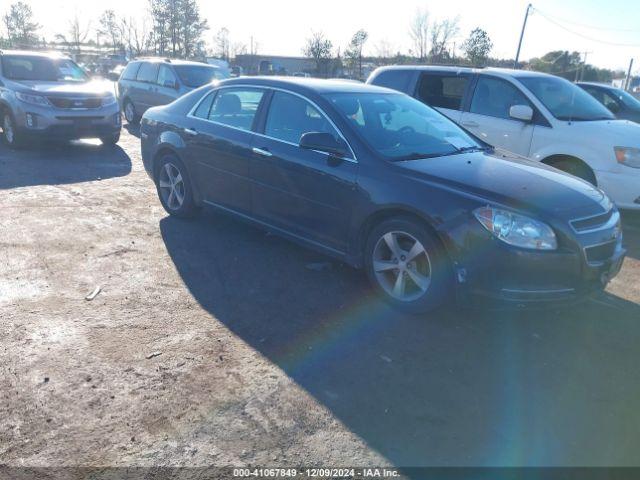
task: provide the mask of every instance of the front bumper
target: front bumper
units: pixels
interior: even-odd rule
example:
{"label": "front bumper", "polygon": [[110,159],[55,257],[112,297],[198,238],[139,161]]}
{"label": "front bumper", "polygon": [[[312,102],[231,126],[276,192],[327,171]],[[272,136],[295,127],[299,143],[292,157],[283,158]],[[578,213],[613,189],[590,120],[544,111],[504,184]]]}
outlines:
{"label": "front bumper", "polygon": [[473,226],[471,235],[466,235],[464,249],[458,250],[459,256],[454,266],[457,283],[457,293],[459,301],[466,304],[527,304],[570,303],[581,300],[595,292],[603,290],[611,280],[620,272],[627,251],[622,247],[622,237],[606,242],[605,246],[608,250],[604,256],[595,260],[586,253],[600,242],[593,237],[584,239],[584,244],[580,246],[562,245],[555,251],[538,251],[521,249],[505,244],[479,228]]}
{"label": "front bumper", "polygon": [[21,103],[14,116],[18,133],[27,138],[53,140],[68,140],[86,138],[104,137],[117,134],[121,128],[121,116],[117,103],[109,106],[92,109],[86,109],[78,110],[33,106]]}
{"label": "front bumper", "polygon": [[598,185],[616,204],[620,209],[627,209],[640,210],[640,169],[633,168],[622,165],[618,165],[616,171],[597,171],[596,174]]}

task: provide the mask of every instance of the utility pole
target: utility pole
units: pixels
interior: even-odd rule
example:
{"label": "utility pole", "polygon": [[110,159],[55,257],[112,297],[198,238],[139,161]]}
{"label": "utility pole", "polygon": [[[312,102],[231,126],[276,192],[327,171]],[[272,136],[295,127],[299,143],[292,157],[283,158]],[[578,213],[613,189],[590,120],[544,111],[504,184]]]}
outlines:
{"label": "utility pole", "polygon": [[633,57],[630,61],[630,62],[626,78],[624,88],[625,91],[628,91],[631,81],[631,73],[633,65],[634,60]]}
{"label": "utility pole", "polygon": [[516,55],[513,68],[517,69],[522,43],[525,30],[529,14],[530,14],[530,10],[532,10],[533,9],[532,4],[528,4],[525,15],[520,36]]}
{"label": "utility pole", "polygon": [[583,81],[584,79],[584,71],[586,64],[588,54],[593,53],[590,51],[586,51],[581,53],[585,54],[584,55],[584,59],[579,70],[576,71],[576,77],[575,81]]}

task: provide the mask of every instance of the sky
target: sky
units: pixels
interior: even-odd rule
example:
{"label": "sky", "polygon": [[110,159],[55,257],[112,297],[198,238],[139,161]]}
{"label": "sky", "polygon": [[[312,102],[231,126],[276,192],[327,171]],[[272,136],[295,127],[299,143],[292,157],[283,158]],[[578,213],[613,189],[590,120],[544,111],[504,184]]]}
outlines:
{"label": "sky", "polygon": [[[492,56],[514,58],[528,0],[398,0],[394,2],[374,0],[323,0],[319,1],[297,0],[199,0],[201,13],[208,21],[210,28],[205,38],[210,43],[216,31],[222,27],[229,28],[231,41],[249,44],[252,36],[258,44],[258,53],[276,55],[300,55],[305,40],[312,31],[323,31],[335,46],[344,49],[355,31],[363,27],[370,34],[364,53],[375,54],[377,47],[382,41],[405,53],[411,46],[407,28],[418,9],[427,9],[432,20],[460,16],[460,33],[455,41],[458,47],[473,28],[480,27],[487,31],[494,44]],[[540,0],[532,2],[534,10],[528,21],[520,58],[527,59],[554,50],[564,50],[588,52],[587,62],[597,66],[626,71],[631,58],[635,57],[634,71],[640,71],[640,0]],[[91,0],[25,0],[30,3],[44,34],[48,37],[65,30],[70,17],[77,11],[82,18],[96,26],[99,15],[106,7],[128,16],[143,16],[148,6],[148,0],[110,0],[106,2]],[[9,5],[10,0],[2,0],[2,5]]]}

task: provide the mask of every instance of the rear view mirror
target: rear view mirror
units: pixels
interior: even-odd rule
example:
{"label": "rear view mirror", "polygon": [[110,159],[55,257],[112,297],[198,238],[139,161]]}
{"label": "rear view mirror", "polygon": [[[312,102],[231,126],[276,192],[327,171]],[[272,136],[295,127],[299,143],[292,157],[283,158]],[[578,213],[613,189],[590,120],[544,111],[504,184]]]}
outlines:
{"label": "rear view mirror", "polygon": [[619,113],[620,109],[620,107],[617,103],[613,102],[610,103],[605,106],[611,111],[611,112],[615,114]]}
{"label": "rear view mirror", "polygon": [[299,144],[300,148],[319,151],[340,157],[343,157],[347,155],[347,148],[344,141],[337,139],[331,134],[323,132],[309,132],[302,135]]}
{"label": "rear view mirror", "polygon": [[530,122],[533,117],[533,110],[530,106],[526,105],[514,105],[510,107],[509,116],[514,119],[519,120],[526,122]]}

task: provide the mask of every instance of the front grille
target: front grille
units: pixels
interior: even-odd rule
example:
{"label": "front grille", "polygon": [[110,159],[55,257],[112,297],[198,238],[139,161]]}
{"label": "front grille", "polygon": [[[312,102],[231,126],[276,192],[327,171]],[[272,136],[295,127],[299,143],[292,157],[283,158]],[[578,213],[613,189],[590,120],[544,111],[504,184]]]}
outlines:
{"label": "front grille", "polygon": [[49,100],[55,107],[63,109],[93,109],[98,108],[102,105],[102,100],[100,97],[80,98],[54,97],[48,97]]}
{"label": "front grille", "polygon": [[571,225],[576,232],[581,233],[592,230],[597,229],[606,225],[609,221],[613,215],[614,211],[612,208],[608,212],[591,217],[580,219],[574,220],[570,222]]}
{"label": "front grille", "polygon": [[599,245],[589,247],[585,248],[585,252],[586,256],[588,262],[593,263],[602,262],[607,260],[614,256],[617,246],[617,240],[612,240],[612,241]]}

